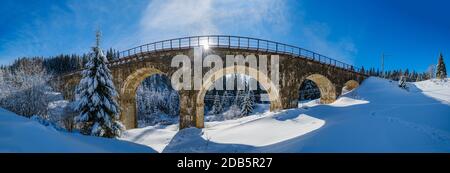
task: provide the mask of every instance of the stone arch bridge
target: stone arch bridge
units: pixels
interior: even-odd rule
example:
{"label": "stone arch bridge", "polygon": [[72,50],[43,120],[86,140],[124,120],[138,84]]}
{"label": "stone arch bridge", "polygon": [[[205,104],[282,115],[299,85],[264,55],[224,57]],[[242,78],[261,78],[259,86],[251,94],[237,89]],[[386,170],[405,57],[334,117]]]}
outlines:
{"label": "stone arch bridge", "polygon": [[[127,129],[137,127],[136,89],[144,79],[155,74],[162,74],[170,77],[178,68],[171,67],[171,61],[174,56],[182,54],[194,59],[194,48],[199,47],[208,48],[208,52],[218,55],[223,58],[227,55],[257,55],[265,55],[269,58],[273,55],[279,55],[279,88],[272,87],[273,83],[260,84],[265,88],[272,88],[267,91],[271,101],[271,111],[297,107],[298,93],[302,82],[307,79],[314,81],[317,85],[321,93],[321,102],[325,104],[333,102],[340,95],[343,88],[351,89],[357,87],[367,76],[358,72],[358,68],[353,66],[301,48],[271,41],[244,37],[215,35],[211,36],[195,36],[161,41],[140,46],[121,52],[118,60],[110,61],[108,65],[112,73],[115,86],[119,94],[118,100],[121,108],[121,120]],[[250,68],[247,63],[243,66],[236,66],[232,69],[226,69],[204,80],[201,90],[179,90],[180,102],[180,129],[192,126],[204,128],[204,97],[208,89],[215,81],[228,74],[239,73],[240,69],[246,68],[249,76],[261,80],[271,78],[256,69]],[[51,82],[55,89],[63,93],[65,99],[73,100],[75,89],[82,77],[80,71],[59,76]],[[209,71],[207,67],[203,67],[203,72]]]}

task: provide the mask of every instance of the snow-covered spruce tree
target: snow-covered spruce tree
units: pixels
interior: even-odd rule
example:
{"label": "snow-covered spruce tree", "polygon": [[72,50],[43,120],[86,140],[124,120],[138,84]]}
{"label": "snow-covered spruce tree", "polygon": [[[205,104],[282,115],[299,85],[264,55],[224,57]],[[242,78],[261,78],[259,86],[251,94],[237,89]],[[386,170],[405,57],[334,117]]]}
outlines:
{"label": "snow-covered spruce tree", "polygon": [[215,95],[213,104],[211,112],[214,114],[218,114],[222,112],[223,111],[222,102],[221,104],[221,99],[218,93],[215,94],[217,95]]}
{"label": "snow-covered spruce tree", "polygon": [[247,91],[250,92],[247,94],[250,94],[250,99],[254,108],[255,105],[256,103],[256,98],[254,92],[251,90]]}
{"label": "snow-covered spruce tree", "polygon": [[75,121],[83,134],[110,138],[119,136],[124,128],[124,126],[118,121],[119,117],[119,108],[116,99],[117,93],[113,84],[111,73],[106,64],[107,60],[99,46],[99,35],[97,32],[97,43],[96,47],[93,47],[93,52],[90,53],[90,58],[86,65],[86,69],[82,73],[82,78],[77,88],[76,96],[78,104],[75,108],[81,113],[75,117]]}
{"label": "snow-covered spruce tree", "polygon": [[245,96],[244,91],[242,90],[237,90],[236,92],[236,96],[234,101],[234,105],[235,104],[240,106],[242,103]]}
{"label": "snow-covered spruce tree", "polygon": [[251,99],[250,93],[249,93],[247,94],[246,94],[243,100],[241,107],[241,116],[247,116],[251,113],[253,112],[253,103]]}
{"label": "snow-covered spruce tree", "polygon": [[229,95],[227,91],[224,91],[222,98],[222,104],[224,108],[228,108],[229,107],[233,104],[233,100],[231,99],[233,99],[230,94]]}
{"label": "snow-covered spruce tree", "polygon": [[438,63],[436,69],[436,78],[440,79],[444,79],[447,78],[446,68],[445,65],[442,53],[441,52],[439,58]]}

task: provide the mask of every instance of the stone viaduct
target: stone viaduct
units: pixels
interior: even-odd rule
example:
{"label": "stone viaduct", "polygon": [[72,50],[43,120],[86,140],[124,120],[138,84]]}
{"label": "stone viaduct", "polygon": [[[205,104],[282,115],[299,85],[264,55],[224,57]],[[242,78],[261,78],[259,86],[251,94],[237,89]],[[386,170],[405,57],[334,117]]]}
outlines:
{"label": "stone viaduct", "polygon": [[[172,58],[177,55],[186,55],[190,58],[194,59],[194,47],[201,47],[207,48],[206,54],[215,54],[224,59],[228,55],[257,55],[266,55],[270,59],[272,55],[279,55],[279,83],[277,89],[273,83],[265,84],[259,80],[270,79],[269,75],[263,74],[257,69],[249,68],[248,64],[225,68],[204,80],[200,90],[179,90],[180,108],[180,129],[192,126],[204,128],[204,97],[207,91],[215,81],[228,74],[241,73],[241,69],[246,69],[246,75],[256,79],[265,88],[271,88],[267,91],[271,101],[270,111],[274,111],[297,107],[300,86],[304,80],[309,79],[316,83],[321,93],[320,101],[325,104],[332,103],[340,95],[343,88],[352,89],[358,86],[367,76],[358,72],[358,68],[307,50],[293,46],[275,42],[245,37],[221,36],[215,36],[202,36],[188,37],[162,41],[144,45],[121,52],[118,60],[112,61],[108,64],[112,73],[115,86],[119,94],[118,100],[121,108],[121,120],[127,129],[136,128],[137,124],[136,95],[137,88],[144,79],[155,74],[161,74],[170,77],[179,68],[171,66]],[[81,72],[76,72],[59,76],[52,82],[55,89],[63,93],[65,99],[73,100],[75,89],[81,78]],[[207,72],[210,67],[203,67],[203,73]]]}

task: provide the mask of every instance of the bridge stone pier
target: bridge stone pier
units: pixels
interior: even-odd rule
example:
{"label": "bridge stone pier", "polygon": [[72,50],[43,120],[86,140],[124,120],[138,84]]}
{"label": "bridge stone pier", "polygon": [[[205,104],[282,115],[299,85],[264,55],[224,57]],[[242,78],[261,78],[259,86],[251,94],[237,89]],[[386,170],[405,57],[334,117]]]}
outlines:
{"label": "bridge stone pier", "polygon": [[[259,55],[266,55],[268,59],[268,73],[263,73],[257,69],[249,67],[248,63],[225,68],[215,72],[204,80],[200,90],[178,90],[180,105],[180,128],[193,127],[204,128],[204,98],[207,91],[216,81],[229,74],[244,74],[256,79],[262,87],[267,89],[270,100],[270,110],[274,111],[292,108],[296,108],[298,104],[299,89],[303,81],[307,79],[316,83],[321,93],[320,103],[326,104],[334,102],[341,93],[344,87],[349,90],[357,87],[367,76],[357,72],[357,68],[310,51],[276,42],[243,37],[221,36],[203,36],[199,37],[189,37],[158,42],[141,46],[122,52],[119,60],[109,62],[109,67],[112,73],[115,86],[119,94],[118,99],[121,110],[120,119],[127,129],[137,128],[136,90],[144,79],[156,74],[166,75],[170,79],[178,68],[171,66],[172,58],[178,55],[187,55],[191,60],[191,67],[194,67],[194,47],[208,45],[209,49],[204,51],[204,57],[208,54],[218,55],[225,61],[226,55],[255,55],[259,62]],[[65,99],[73,100],[76,87],[81,79],[81,72],[76,72],[59,76],[52,82],[55,89],[63,93]],[[279,55],[279,83],[265,82],[260,81],[270,81],[270,59],[274,55]],[[202,72],[204,74],[209,71],[211,67],[203,67]],[[286,48],[293,48],[288,52]],[[207,39],[208,43],[203,42]]]}

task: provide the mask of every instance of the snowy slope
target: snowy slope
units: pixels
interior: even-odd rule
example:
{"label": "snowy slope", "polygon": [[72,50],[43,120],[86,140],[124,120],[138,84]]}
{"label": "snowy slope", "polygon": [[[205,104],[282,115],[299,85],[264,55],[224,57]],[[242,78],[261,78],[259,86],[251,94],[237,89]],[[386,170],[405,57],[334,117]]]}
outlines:
{"label": "snowy slope", "polygon": [[416,81],[415,86],[420,90],[417,92],[422,92],[424,95],[438,99],[443,101],[443,103],[448,104],[450,105],[450,78],[445,79],[447,80],[434,80],[436,79],[417,82]]}
{"label": "snowy slope", "polygon": [[369,78],[358,88],[342,96],[334,103],[327,105],[319,105],[314,103],[298,104],[303,109],[292,109],[274,113],[263,113],[235,120],[229,120],[221,122],[207,122],[204,129],[191,128],[178,131],[176,126],[147,127],[128,131],[124,139],[151,146],[159,152],[294,152],[450,152],[450,128],[449,83],[436,83],[432,81],[428,81],[410,84],[410,90],[408,91],[397,87],[397,83],[378,78]]}
{"label": "snowy slope", "polygon": [[[432,89],[439,98],[431,97],[424,92],[408,91],[396,87],[396,82],[391,82],[377,78],[369,78],[356,90],[342,97],[334,103],[329,105],[320,105],[310,109],[304,113],[317,118],[323,119],[328,122],[324,127],[314,132],[304,136],[254,150],[256,152],[450,152],[450,105],[442,103],[443,95],[448,94],[448,83]],[[347,107],[341,107],[343,101],[348,102],[349,97],[358,98],[354,101],[365,100],[367,104],[351,105],[347,104]],[[431,90],[426,87],[421,87],[425,90]]]}
{"label": "snowy slope", "polygon": [[96,137],[86,136],[80,134],[60,132],[31,120],[20,116],[0,108],[0,152],[81,152],[155,152],[151,148],[144,146],[114,139],[108,139]]}
{"label": "snowy slope", "polygon": [[[314,101],[299,104],[300,108],[285,110],[273,113],[267,111],[267,107],[260,105],[255,115],[233,120],[206,122],[204,129],[189,128],[179,131],[177,125],[161,125],[129,130],[119,140],[85,136],[74,133],[68,133],[60,132],[4,110],[0,108],[0,152],[450,152],[450,82],[432,80],[409,84],[409,90],[400,89],[395,81],[391,82],[380,78],[369,78],[362,83],[360,87],[340,97],[336,102],[326,105],[318,104]],[[149,147],[122,141],[125,140],[149,146]]]}

